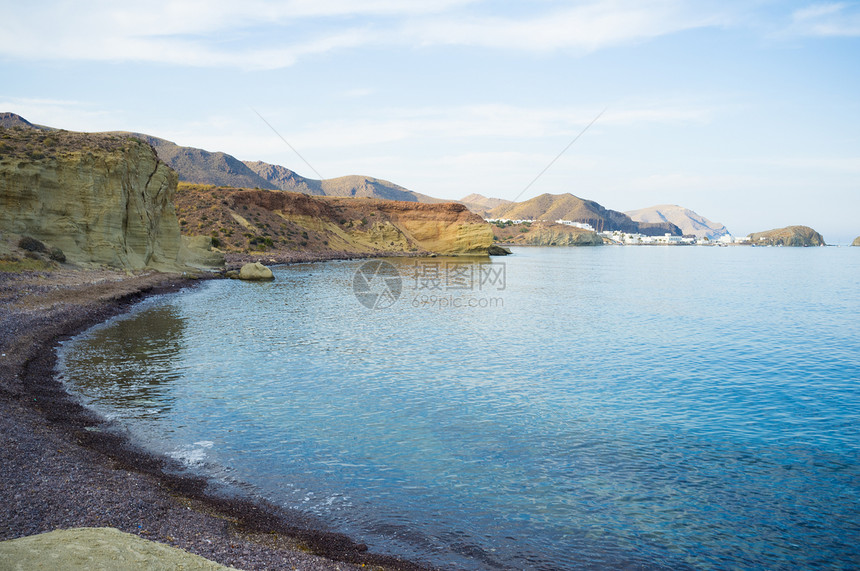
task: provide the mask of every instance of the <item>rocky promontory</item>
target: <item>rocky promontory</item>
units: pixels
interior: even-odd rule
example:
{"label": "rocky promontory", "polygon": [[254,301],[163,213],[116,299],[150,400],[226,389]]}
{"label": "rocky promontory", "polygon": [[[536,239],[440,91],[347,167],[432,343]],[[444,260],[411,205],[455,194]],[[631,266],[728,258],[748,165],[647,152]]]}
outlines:
{"label": "rocky promontory", "polygon": [[757,246],[784,246],[797,247],[820,246],[826,245],[822,236],[813,229],[807,226],[788,226],[788,227],[759,232],[750,234],[750,244]]}
{"label": "rocky promontory", "polygon": [[64,260],[77,265],[137,270],[181,271],[187,269],[181,258],[182,244],[173,202],[177,181],[176,173],[158,158],[150,145],[128,136],[49,131],[16,127],[0,130],[0,230],[6,239],[31,238],[44,244],[51,251],[61,251]]}
{"label": "rocky promontory", "polygon": [[543,246],[599,246],[604,244],[604,240],[595,232],[571,226],[544,221],[536,221],[520,224],[496,223],[492,225],[495,238],[498,243],[514,245]]}
{"label": "rocky promontory", "polygon": [[852,246],[860,246],[860,236],[856,237],[858,238],[855,238],[852,244]]}

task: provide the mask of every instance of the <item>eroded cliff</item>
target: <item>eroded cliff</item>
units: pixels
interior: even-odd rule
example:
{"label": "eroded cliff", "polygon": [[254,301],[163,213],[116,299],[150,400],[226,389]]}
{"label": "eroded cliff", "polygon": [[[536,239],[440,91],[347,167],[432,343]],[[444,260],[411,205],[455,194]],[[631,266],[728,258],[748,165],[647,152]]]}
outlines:
{"label": "eroded cliff", "polygon": [[13,128],[0,130],[0,229],[3,233],[30,236],[63,251],[66,261],[85,266],[106,266],[131,270],[154,269],[171,272],[185,268],[179,261],[181,245],[179,228],[173,204],[177,181],[176,173],[160,160],[149,145],[131,137],[101,134],[90,134]]}
{"label": "eroded cliff", "polygon": [[211,235],[221,250],[242,253],[292,251],[357,253],[364,254],[414,252],[430,252],[442,254],[485,254],[494,239],[488,224],[460,204],[451,203],[431,204],[373,199],[321,197],[292,192],[242,189],[197,185],[181,184],[177,195],[176,206],[183,232]]}

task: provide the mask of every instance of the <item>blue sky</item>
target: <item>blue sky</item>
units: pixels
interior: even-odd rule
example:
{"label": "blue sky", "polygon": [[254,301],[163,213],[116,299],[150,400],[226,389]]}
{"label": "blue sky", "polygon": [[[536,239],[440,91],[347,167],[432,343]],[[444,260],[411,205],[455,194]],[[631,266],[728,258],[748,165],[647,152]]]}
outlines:
{"label": "blue sky", "polygon": [[[0,111],[14,111],[34,122],[78,131],[134,130],[237,157],[281,164],[309,177],[363,174],[379,177],[436,197],[457,199],[473,192],[510,199],[567,191],[621,211],[665,203],[681,204],[725,225],[736,235],[792,224],[807,224],[822,232],[829,243],[847,243],[860,233],[860,2],[624,0],[495,2],[474,0],[398,1],[297,0],[280,2],[156,1],[128,6],[115,2],[4,2],[0,27]],[[524,187],[603,110],[601,118],[524,194]],[[256,109],[314,166],[312,171],[256,116]]]}

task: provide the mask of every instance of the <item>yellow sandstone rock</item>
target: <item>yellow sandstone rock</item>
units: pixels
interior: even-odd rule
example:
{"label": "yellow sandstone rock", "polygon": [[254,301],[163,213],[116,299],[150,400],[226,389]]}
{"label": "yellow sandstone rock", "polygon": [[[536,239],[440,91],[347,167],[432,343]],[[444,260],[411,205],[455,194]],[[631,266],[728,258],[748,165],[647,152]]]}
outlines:
{"label": "yellow sandstone rock", "polygon": [[30,236],[62,250],[68,262],[86,266],[106,266],[130,270],[154,269],[164,271],[188,270],[180,260],[181,240],[173,203],[177,182],[177,174],[160,160],[150,146],[136,139],[112,135],[57,132],[47,135],[34,132],[6,130],[9,151],[0,156],[0,229],[9,233]]}
{"label": "yellow sandstone rock", "polygon": [[207,571],[227,571],[231,569],[201,557],[170,546],[146,540],[113,528],[74,528],[0,542],[0,569],[17,570],[111,571],[166,570],[181,569]]}
{"label": "yellow sandstone rock", "polygon": [[272,270],[259,262],[258,262],[244,264],[239,273],[239,279],[256,281],[257,280],[273,280],[274,276]]}

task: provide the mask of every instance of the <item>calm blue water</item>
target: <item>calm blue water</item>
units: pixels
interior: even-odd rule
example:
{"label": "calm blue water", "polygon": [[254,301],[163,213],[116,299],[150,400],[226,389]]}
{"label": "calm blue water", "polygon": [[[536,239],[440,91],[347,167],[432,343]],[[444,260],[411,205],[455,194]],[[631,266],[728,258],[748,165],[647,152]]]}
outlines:
{"label": "calm blue water", "polygon": [[146,301],[129,315],[96,328],[66,345],[60,363],[68,384],[92,406],[114,418],[150,447],[183,460],[190,468],[313,516],[377,550],[456,569],[570,569],[594,567],[737,568],[857,568],[860,554],[860,248],[758,248],[606,247],[570,249],[521,248],[493,265],[445,266],[451,259],[418,260],[410,259],[390,260],[403,277],[401,298],[387,309],[366,309],[352,293],[360,261],[297,265],[277,269],[275,283],[209,282],[192,291]]}

